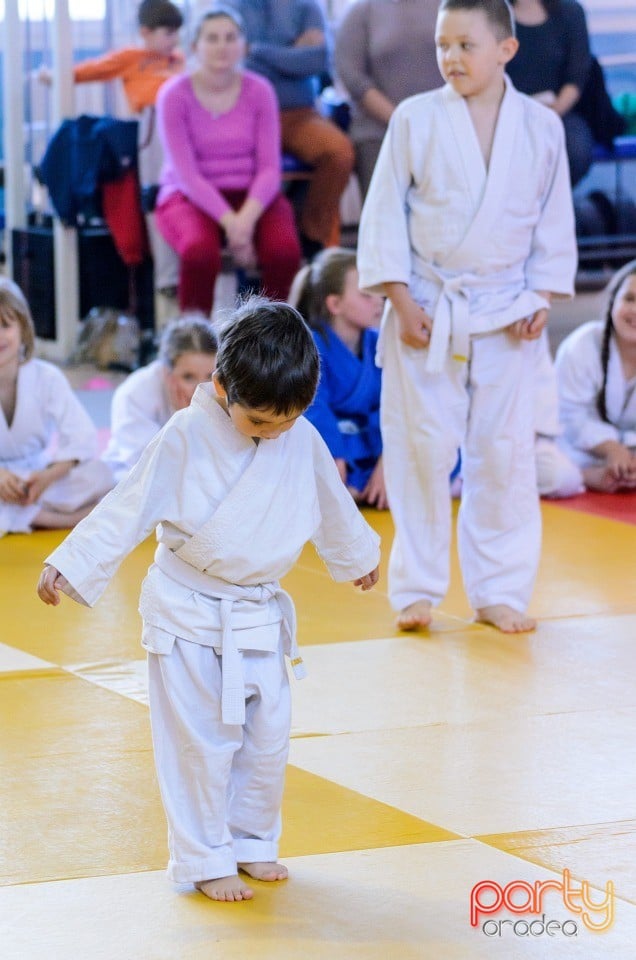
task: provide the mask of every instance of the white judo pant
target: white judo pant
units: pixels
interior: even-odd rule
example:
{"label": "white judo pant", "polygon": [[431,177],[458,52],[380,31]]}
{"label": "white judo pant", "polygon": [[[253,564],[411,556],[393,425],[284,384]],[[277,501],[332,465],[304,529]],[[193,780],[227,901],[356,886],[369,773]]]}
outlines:
{"label": "white judo pant", "polygon": [[469,363],[460,363],[448,356],[441,374],[425,372],[427,352],[405,346],[398,338],[396,330],[388,328],[384,340],[381,416],[384,454],[383,459],[388,498],[396,530],[389,563],[389,597],[396,610],[423,598],[437,606],[447,592],[450,568],[451,512],[449,477],[461,446],[463,486],[458,522],[458,546],[466,594],[474,609],[501,603],[523,612],[527,608],[538,567],[541,537],[541,519],[535,473],[531,343],[515,339],[504,331],[471,339]]}
{"label": "white judo pant", "polygon": [[245,725],[224,725],[221,718],[222,657],[209,647],[177,638],[169,655],[148,654],[150,711],[157,776],[168,823],[169,853],[168,878],[179,883],[200,881],[236,874],[238,862],[276,861],[281,827],[280,813],[289,743],[291,709],[289,683],[282,650],[276,652],[246,651],[242,654],[246,704]]}

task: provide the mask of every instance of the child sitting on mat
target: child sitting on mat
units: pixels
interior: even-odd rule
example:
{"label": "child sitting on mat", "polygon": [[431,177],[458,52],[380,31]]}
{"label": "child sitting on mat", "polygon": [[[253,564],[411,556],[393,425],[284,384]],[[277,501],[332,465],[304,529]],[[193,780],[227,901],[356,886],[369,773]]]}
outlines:
{"label": "child sitting on mat", "polygon": [[636,488],[636,259],[617,272],[609,284],[605,320],[585,323],[575,330],[560,344],[555,357],[560,403],[560,415],[564,430],[562,444],[569,457],[582,468],[586,488],[610,493]]}
{"label": "child sitting on mat", "polygon": [[97,457],[98,440],[96,428],[62,372],[52,364],[34,357],[35,331],[28,303],[19,287],[7,278],[0,279],[0,536],[6,533],[28,533],[33,528],[63,528],[75,526],[113,485],[109,470]]}

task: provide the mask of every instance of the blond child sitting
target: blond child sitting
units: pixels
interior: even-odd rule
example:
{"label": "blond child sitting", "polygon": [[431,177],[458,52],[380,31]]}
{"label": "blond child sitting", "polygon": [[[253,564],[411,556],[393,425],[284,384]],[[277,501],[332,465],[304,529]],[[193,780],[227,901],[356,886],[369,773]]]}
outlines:
{"label": "blond child sitting", "polygon": [[5,278],[0,279],[0,533],[28,533],[33,528],[62,528],[74,526],[112,486],[111,475],[105,464],[97,459],[98,439],[96,429],[63,373],[50,363],[34,358],[35,331],[28,303],[18,285]]}

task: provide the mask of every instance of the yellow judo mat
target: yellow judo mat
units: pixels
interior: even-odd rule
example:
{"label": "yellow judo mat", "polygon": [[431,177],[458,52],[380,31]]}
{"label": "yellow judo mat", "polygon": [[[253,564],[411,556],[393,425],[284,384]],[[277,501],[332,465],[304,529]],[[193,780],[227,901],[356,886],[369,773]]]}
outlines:
{"label": "yellow judo mat", "polygon": [[[531,612],[541,620],[535,633],[510,637],[472,622],[455,562],[451,590],[428,633],[398,634],[388,605],[385,579],[368,595],[334,583],[310,547],[285,583],[298,605],[299,637],[310,675],[294,685],[293,733],[285,797],[281,856],[291,875],[284,884],[255,884],[256,897],[248,903],[216,904],[165,879],[165,825],[153,765],[136,596],[154,548],[148,541],[126,560],[98,606],[90,611],[65,600],[57,610],[40,604],[34,591],[42,560],[64,534],[42,533],[0,539],[0,960],[210,960],[239,958],[459,960],[571,957],[591,960],[636,958],[636,696],[636,526],[544,503],[544,550]],[[385,568],[392,532],[389,514],[368,512],[368,519],[382,536]]]}

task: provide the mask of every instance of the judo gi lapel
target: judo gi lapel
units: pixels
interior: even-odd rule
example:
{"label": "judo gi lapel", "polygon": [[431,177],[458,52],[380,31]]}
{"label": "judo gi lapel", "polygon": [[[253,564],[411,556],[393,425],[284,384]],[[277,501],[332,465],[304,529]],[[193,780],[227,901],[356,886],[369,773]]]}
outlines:
{"label": "judo gi lapel", "polygon": [[[19,459],[20,457],[20,450],[19,445],[16,441],[16,431],[9,426],[3,411],[0,408],[0,446],[2,450],[2,460],[6,462]],[[15,427],[15,416],[11,427]]]}
{"label": "judo gi lapel", "polygon": [[478,209],[483,197],[487,176],[485,164],[475,129],[464,98],[455,92],[451,86],[447,85],[440,90],[443,106],[449,123],[454,144],[455,154],[463,172],[474,210]]}
{"label": "judo gi lapel", "polygon": [[470,192],[476,207],[476,213],[460,243],[440,264],[446,270],[470,271],[483,257],[484,246],[497,226],[510,187],[512,146],[516,140],[518,124],[522,121],[519,96],[506,76],[506,89],[500,107],[492,148],[489,167],[487,172],[473,123],[465,100],[449,87],[442,89],[450,123],[460,151]]}
{"label": "judo gi lapel", "polygon": [[427,372],[436,373],[442,369],[449,342],[453,359],[465,363],[469,354],[470,333],[469,310],[469,291],[477,279],[478,268],[487,255],[489,240],[493,235],[504,212],[511,174],[510,159],[521,116],[519,96],[506,78],[506,87],[500,108],[487,172],[475,129],[465,100],[448,86],[441,89],[442,97],[470,196],[475,212],[461,241],[435,265],[419,264],[423,276],[433,276],[442,287],[435,309],[433,327],[426,364]]}
{"label": "judo gi lapel", "polygon": [[[293,429],[274,440],[261,440],[255,448],[253,456],[238,479],[225,496],[209,519],[175,554],[201,571],[205,571],[213,560],[228,555],[246,557],[245,570],[253,569],[255,544],[265,551],[275,551],[278,544],[286,541],[304,543],[315,531],[316,519],[311,510],[303,512],[294,509],[295,500],[290,502],[290,491],[303,488],[311,483],[311,457],[304,457],[300,451],[296,457],[288,455],[288,445],[294,444]],[[254,444],[253,440],[240,435],[218,403],[199,387],[192,402],[204,407],[223,432],[223,441],[244,453],[245,443]]]}
{"label": "judo gi lapel", "polygon": [[619,352],[613,339],[610,341],[606,393],[607,412],[610,423],[619,424],[625,415],[626,395],[626,381]]}
{"label": "judo gi lapel", "polygon": [[[32,365],[27,364],[18,368],[15,407],[12,422],[8,424],[4,411],[0,410],[0,442],[2,450],[2,459],[6,461],[11,460],[26,460],[32,451],[27,451],[24,444],[31,432],[28,421],[29,417],[28,398],[37,394],[33,390]],[[33,412],[31,407],[31,417]]]}
{"label": "judo gi lapel", "polygon": [[337,371],[342,394],[339,398],[339,404],[342,409],[351,410],[352,413],[366,412],[374,401],[377,405],[376,395],[379,394],[379,380],[374,360],[377,342],[375,331],[365,330],[362,334],[362,353],[359,358],[341,341],[333,331],[329,331],[329,351],[333,357],[333,369]]}

